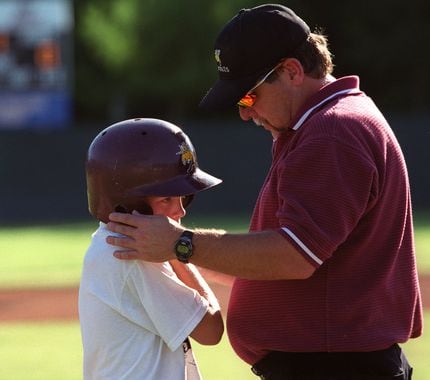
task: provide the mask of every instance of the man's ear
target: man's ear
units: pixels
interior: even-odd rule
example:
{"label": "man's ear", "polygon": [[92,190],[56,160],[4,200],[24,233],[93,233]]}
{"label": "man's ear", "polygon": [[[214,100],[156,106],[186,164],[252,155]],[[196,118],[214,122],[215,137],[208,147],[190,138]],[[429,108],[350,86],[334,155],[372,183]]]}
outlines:
{"label": "man's ear", "polygon": [[298,85],[302,84],[305,76],[303,67],[300,62],[300,61],[295,58],[286,58],[282,64],[282,68],[292,84],[297,85]]}

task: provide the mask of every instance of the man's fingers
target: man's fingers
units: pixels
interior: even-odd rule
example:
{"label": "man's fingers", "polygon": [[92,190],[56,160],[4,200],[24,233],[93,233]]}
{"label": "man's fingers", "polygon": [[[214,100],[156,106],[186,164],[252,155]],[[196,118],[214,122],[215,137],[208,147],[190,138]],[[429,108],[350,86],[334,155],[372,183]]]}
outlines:
{"label": "man's fingers", "polygon": [[131,226],[114,222],[107,222],[107,227],[110,231],[114,232],[131,237],[132,239],[134,236],[135,231],[136,233],[136,228]]}
{"label": "man's fingers", "polygon": [[111,245],[117,246],[130,249],[134,249],[135,247],[135,243],[134,239],[126,237],[110,236],[106,237],[106,242]]}
{"label": "man's fingers", "polygon": [[118,259],[125,260],[134,260],[138,259],[137,253],[138,252],[129,250],[126,250],[122,251],[116,251],[112,254]]}

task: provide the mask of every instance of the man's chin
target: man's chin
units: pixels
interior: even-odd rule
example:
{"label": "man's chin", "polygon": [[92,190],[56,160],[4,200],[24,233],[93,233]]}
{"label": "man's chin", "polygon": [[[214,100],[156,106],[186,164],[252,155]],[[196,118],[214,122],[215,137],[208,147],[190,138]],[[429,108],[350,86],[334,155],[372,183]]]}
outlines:
{"label": "man's chin", "polygon": [[265,130],[272,131],[273,129],[273,127],[267,121],[259,119],[253,119],[254,124],[257,126],[264,128]]}
{"label": "man's chin", "polygon": [[282,133],[282,132],[286,130],[286,128],[279,128],[275,127],[266,121],[265,121],[258,119],[253,119],[254,124],[261,127],[270,132]]}
{"label": "man's chin", "polygon": [[254,123],[256,126],[260,126],[264,127],[264,123],[259,119],[256,119],[254,118],[252,119]]}

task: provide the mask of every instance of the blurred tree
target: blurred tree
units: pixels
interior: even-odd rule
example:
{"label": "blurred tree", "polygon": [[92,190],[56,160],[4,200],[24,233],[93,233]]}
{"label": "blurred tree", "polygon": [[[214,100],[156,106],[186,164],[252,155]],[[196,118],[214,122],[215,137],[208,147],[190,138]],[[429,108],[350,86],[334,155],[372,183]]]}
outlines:
{"label": "blurred tree", "polygon": [[334,0],[327,0],[323,2],[300,2],[300,8],[309,24],[323,26],[328,36],[331,47],[335,55],[335,75],[339,77],[345,75],[358,74],[361,79],[361,87],[383,108],[392,112],[423,111],[428,109],[430,98],[427,88],[430,84],[430,72],[427,67],[430,56],[429,49],[423,47],[430,41],[430,31],[428,27],[428,16],[430,12],[430,2],[423,0],[411,0],[406,3],[400,0],[361,1],[357,2]]}
{"label": "blurred tree", "polygon": [[[75,43],[76,59],[76,111],[78,120],[116,121],[125,117],[146,116],[170,118],[201,117],[197,105],[204,93],[217,78],[212,51],[214,39],[222,26],[241,8],[255,6],[263,2],[248,0],[183,0],[179,1],[163,0],[94,0],[90,1],[75,0],[77,34]],[[430,99],[427,89],[430,82],[430,75],[427,65],[430,51],[424,46],[430,38],[425,16],[430,14],[430,3],[423,0],[410,0],[408,4],[395,0],[351,2],[339,0],[329,0],[322,2],[293,0],[279,2],[293,8],[313,28],[322,27],[328,36],[335,58],[335,76],[360,74],[363,89],[384,108],[391,110],[413,110],[426,109]]]}
{"label": "blurred tree", "polygon": [[[77,97],[78,107],[84,117],[92,113],[97,119],[105,112],[108,119],[119,119],[132,115],[144,115],[171,117],[181,117],[197,112],[197,105],[205,90],[215,78],[214,62],[211,52],[213,41],[220,26],[240,8],[258,3],[254,1],[234,0],[227,2],[223,0],[212,1],[190,0],[174,2],[167,0],[123,0],[119,2],[112,0],[86,2],[81,0],[76,2],[77,36],[76,46],[80,51],[77,55]],[[101,105],[104,110],[98,112]]]}

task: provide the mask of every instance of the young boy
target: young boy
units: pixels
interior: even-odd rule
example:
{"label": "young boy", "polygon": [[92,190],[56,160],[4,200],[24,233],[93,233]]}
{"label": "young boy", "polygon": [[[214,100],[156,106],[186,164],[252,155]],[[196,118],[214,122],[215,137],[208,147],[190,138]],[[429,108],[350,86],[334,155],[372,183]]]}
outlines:
{"label": "young boy", "polygon": [[208,285],[195,267],[186,260],[179,250],[178,260],[159,263],[148,263],[140,261],[119,261],[111,255],[116,248],[107,244],[105,240],[109,233],[106,227],[109,213],[115,211],[165,215],[178,222],[186,214],[185,209],[195,193],[219,184],[220,180],[204,172],[198,168],[194,149],[189,139],[180,128],[170,123],[155,119],[134,119],[117,123],[100,132],[89,147],[86,165],[86,170],[89,211],[101,224],[94,234],[84,260],[79,295],[79,310],[84,356],[84,380],[133,379],[193,380],[201,378],[192,354],[188,336],[205,345],[218,344],[225,329],[218,302]]}

